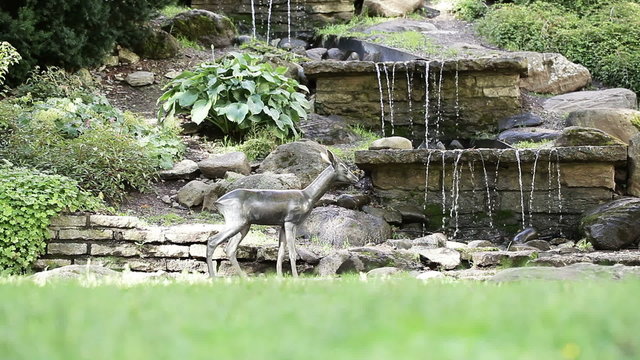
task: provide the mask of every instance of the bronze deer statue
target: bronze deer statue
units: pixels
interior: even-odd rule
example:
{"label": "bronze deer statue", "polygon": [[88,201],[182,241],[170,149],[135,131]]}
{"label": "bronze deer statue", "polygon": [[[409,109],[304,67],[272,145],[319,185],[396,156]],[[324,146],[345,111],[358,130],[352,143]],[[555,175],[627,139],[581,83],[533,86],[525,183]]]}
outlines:
{"label": "bronze deer statue", "polygon": [[225,219],[225,227],[217,234],[208,239],[206,258],[209,274],[212,278],[216,276],[216,270],[213,264],[212,256],[217,246],[229,239],[226,251],[233,268],[242,276],[247,276],[240,267],[236,257],[237,247],[246,235],[252,224],[265,225],[280,225],[278,254],[276,266],[277,275],[282,277],[282,265],[286,245],[289,253],[292,275],[297,278],[295,239],[297,227],[304,221],[311,211],[314,205],[330,187],[334,183],[356,183],[358,179],[343,163],[339,162],[331,152],[327,150],[327,154],[321,154],[323,159],[329,164],[310,185],[301,190],[273,190],[251,189],[237,189],[230,192],[221,197],[215,202],[215,206]]}

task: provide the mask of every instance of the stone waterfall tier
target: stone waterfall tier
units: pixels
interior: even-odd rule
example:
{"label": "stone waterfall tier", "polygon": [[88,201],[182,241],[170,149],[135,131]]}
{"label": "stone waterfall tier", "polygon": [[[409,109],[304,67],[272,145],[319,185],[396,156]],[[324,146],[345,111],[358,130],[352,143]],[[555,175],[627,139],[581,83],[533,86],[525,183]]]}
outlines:
{"label": "stone waterfall tier", "polygon": [[352,18],[355,13],[354,0],[348,0],[212,0],[192,0],[192,7],[223,13],[235,20],[241,30],[252,30],[254,22],[256,25],[258,34],[265,37],[268,28],[270,32],[270,38],[280,35],[287,34],[290,26],[293,34],[303,32],[312,33],[316,27],[320,27],[330,23],[345,22]]}
{"label": "stone waterfall tier", "polygon": [[613,198],[616,188],[616,171],[624,171],[627,161],[627,148],[623,146],[602,147],[571,147],[547,149],[478,149],[442,151],[438,150],[394,150],[358,151],[355,155],[356,164],[371,175],[375,194],[383,205],[393,208],[404,208],[411,207],[425,213],[428,222],[424,227],[420,224],[403,224],[408,228],[416,231],[427,230],[433,231],[445,227],[447,232],[466,240],[511,237],[526,226],[534,226],[543,237],[564,236],[577,238],[577,226],[581,213]]}
{"label": "stone waterfall tier", "polygon": [[[396,134],[417,140],[425,138],[425,109],[428,109],[429,138],[438,137],[450,139],[476,137],[479,133],[490,134],[497,133],[499,120],[521,112],[520,77],[527,75],[528,63],[524,57],[486,57],[482,58],[452,60],[444,62],[429,60],[416,60],[404,62],[337,62],[333,61],[311,62],[303,64],[307,77],[316,81],[316,112],[325,115],[339,115],[349,122],[380,130],[384,123],[384,135]],[[425,69],[430,71],[425,82]],[[425,96],[425,87],[428,91],[428,102]]]}

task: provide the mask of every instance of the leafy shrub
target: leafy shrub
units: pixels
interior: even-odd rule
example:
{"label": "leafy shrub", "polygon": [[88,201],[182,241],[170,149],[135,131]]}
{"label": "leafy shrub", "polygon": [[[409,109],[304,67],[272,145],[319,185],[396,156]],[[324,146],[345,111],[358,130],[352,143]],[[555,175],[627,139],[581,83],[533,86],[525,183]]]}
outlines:
{"label": "leafy shrub", "polygon": [[11,77],[17,82],[24,79],[34,65],[44,66],[53,65],[69,69],[76,69],[99,64],[107,53],[111,51],[116,43],[130,45],[141,36],[142,24],[147,20],[159,9],[173,1],[169,0],[149,0],[141,1],[119,0],[106,1],[102,0],[16,0],[0,2],[0,38],[11,43],[23,57],[24,61],[12,68]]}
{"label": "leafy shrub", "polygon": [[18,63],[21,59],[20,55],[12,45],[7,42],[3,41],[0,44],[0,95],[2,95],[3,86],[4,86],[5,75],[7,74],[9,66]]}
{"label": "leafy shrub", "polygon": [[74,98],[79,97],[90,100],[95,90],[91,84],[85,84],[81,78],[77,75],[69,73],[63,69],[53,66],[47,68],[42,70],[37,66],[30,72],[29,77],[25,82],[16,88],[15,94],[20,97],[29,95],[33,101],[44,100],[54,97],[62,98],[67,97]]}
{"label": "leafy shrub", "polygon": [[0,273],[17,274],[26,271],[39,255],[44,252],[48,226],[51,217],[63,211],[71,211],[96,209],[100,207],[99,201],[79,189],[75,181],[66,177],[57,175],[47,175],[37,171],[5,165],[0,165]]}
{"label": "leafy shrub", "polygon": [[460,0],[456,2],[452,10],[455,15],[460,18],[467,21],[472,21],[481,17],[487,12],[488,8],[486,4],[483,0]]}
{"label": "leafy shrub", "polygon": [[587,67],[596,78],[610,85],[626,87],[640,92],[640,74],[637,70],[640,65],[640,4],[629,1],[610,0],[601,2],[586,1],[580,2],[580,14],[567,10],[559,5],[570,7],[564,1],[553,0],[554,4],[543,2],[537,2],[530,5],[505,5],[497,6],[478,22],[478,29],[481,34],[497,45],[511,50],[548,51],[560,52],[572,61],[579,63]]}
{"label": "leafy shrub", "polygon": [[233,53],[219,62],[202,64],[193,71],[185,71],[165,86],[167,91],[158,99],[158,103],[163,103],[158,115],[161,120],[172,120],[176,114],[188,113],[194,123],[199,124],[206,119],[210,121],[225,134],[242,139],[248,132],[264,129],[281,139],[297,134],[295,126],[299,119],[306,118],[310,106],[305,96],[297,90],[309,91],[295,80],[283,76],[287,68],[281,67],[274,69],[269,63],[261,63],[261,58],[254,55]]}
{"label": "leafy shrub", "polygon": [[129,112],[124,113],[113,107],[103,98],[96,98],[90,103],[85,103],[81,99],[51,98],[45,102],[35,103],[33,107],[21,113],[14,122],[12,131],[5,138],[5,146],[0,149],[0,155],[17,164],[66,175],[78,181],[84,188],[113,202],[121,201],[128,189],[144,190],[148,188],[154,179],[158,168],[169,168],[174,160],[183,152],[184,146],[180,140],[177,127],[166,126],[160,127],[149,125],[142,119]]}
{"label": "leafy shrub", "polygon": [[260,137],[256,137],[249,139],[245,141],[239,145],[238,150],[244,152],[247,157],[251,160],[258,160],[263,159],[277,147],[278,143],[269,138],[265,136]]}

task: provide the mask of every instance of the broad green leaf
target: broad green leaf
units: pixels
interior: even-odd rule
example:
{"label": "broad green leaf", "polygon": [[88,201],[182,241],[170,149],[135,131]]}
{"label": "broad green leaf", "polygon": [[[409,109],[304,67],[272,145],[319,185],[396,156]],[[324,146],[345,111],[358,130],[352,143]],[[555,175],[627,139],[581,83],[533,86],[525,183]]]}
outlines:
{"label": "broad green leaf", "polygon": [[199,96],[199,94],[193,90],[190,90],[181,94],[178,98],[179,105],[184,108],[184,107],[188,107],[193,105],[195,103]]}
{"label": "broad green leaf", "polygon": [[224,112],[228,120],[239,124],[243,122],[245,118],[249,111],[249,107],[245,104],[241,103],[233,103],[225,106]]}
{"label": "broad green leaf", "polygon": [[256,94],[249,97],[247,101],[247,104],[252,115],[258,114],[263,111],[264,105],[264,104],[260,96]]}
{"label": "broad green leaf", "polygon": [[194,103],[191,113],[191,119],[194,123],[199,124],[208,116],[210,109],[212,105],[212,102],[205,100],[199,100]]}

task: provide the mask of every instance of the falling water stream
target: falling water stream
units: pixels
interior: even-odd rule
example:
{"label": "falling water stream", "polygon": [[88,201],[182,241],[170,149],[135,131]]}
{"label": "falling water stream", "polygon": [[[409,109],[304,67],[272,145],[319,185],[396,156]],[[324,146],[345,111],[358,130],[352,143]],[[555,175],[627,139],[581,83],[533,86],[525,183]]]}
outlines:
{"label": "falling water stream", "polygon": [[[393,98],[389,73],[387,67],[385,63],[382,63],[383,69],[384,71],[387,88],[387,95],[389,110],[391,122],[393,125],[393,115],[394,111],[393,102]],[[393,132],[393,127],[392,130]]]}
{"label": "falling water stream", "polygon": [[428,61],[425,61],[425,72],[424,76],[425,80],[425,108],[424,113],[425,135],[425,148],[428,148],[429,144],[429,122],[428,118],[429,114],[429,77],[430,65]]}
{"label": "falling water stream", "polygon": [[439,137],[440,133],[440,126],[442,119],[442,91],[443,77],[444,61],[440,61],[440,69],[438,82],[437,97],[437,108],[436,131],[436,139]]}
{"label": "falling water stream", "polygon": [[484,157],[481,151],[478,150],[480,157],[482,165],[485,183],[487,198],[487,206],[489,218],[490,225],[490,229],[494,229],[492,210],[492,204],[490,191],[489,186],[487,171],[485,162]]}
{"label": "falling water stream", "polygon": [[256,36],[256,18],[255,5],[254,0],[251,0],[251,4],[252,22],[252,31],[253,37],[255,40]]}
{"label": "falling water stream", "polygon": [[287,27],[288,41],[291,46],[291,0],[287,0]]}
{"label": "falling water stream", "polygon": [[[429,152],[425,163],[425,182],[424,193],[423,212],[426,216],[427,205],[428,195],[429,177],[430,161],[431,163],[432,152]],[[426,233],[426,225],[423,221],[422,227],[423,237]]]}
{"label": "falling water stream", "polygon": [[410,132],[412,137],[414,137],[414,128],[412,108],[412,84],[413,72],[409,72],[409,63],[405,61],[406,75],[407,89],[408,111],[408,115],[410,126]]}
{"label": "falling water stream", "polygon": [[542,149],[538,149],[535,154],[535,158],[532,171],[531,190],[529,200],[529,217],[528,226],[531,227],[532,225],[533,202],[534,196],[535,186],[536,174],[537,164],[539,159],[540,153]]}
{"label": "falling water stream", "polygon": [[463,153],[463,150],[455,150],[456,156],[453,169],[452,178],[451,201],[449,217],[451,219],[455,218],[455,228],[453,238],[455,238],[459,230],[458,202],[459,198],[460,188],[460,174],[462,171],[462,167],[459,167],[459,163]]}
{"label": "falling water stream", "polygon": [[522,174],[522,170],[520,156],[520,151],[519,149],[515,149],[515,155],[517,163],[518,169],[518,176],[519,184],[520,198],[521,210],[522,228],[524,231],[525,225],[525,215],[524,194]]}
{"label": "falling water stream", "polygon": [[385,135],[385,118],[384,113],[385,115],[384,106],[383,91],[381,77],[381,73],[380,68],[378,63],[374,63],[377,77],[378,85],[380,96],[381,120],[381,127],[382,137],[386,136]]}
{"label": "falling water stream", "polygon": [[396,66],[399,62],[394,62],[392,68],[391,80],[390,99],[390,104],[391,110],[390,115],[391,131],[391,135],[395,135],[394,113],[394,104],[395,86],[396,70]]}
{"label": "falling water stream", "polygon": [[273,0],[269,0],[268,13],[267,28],[266,41],[268,45],[270,42],[271,23],[272,9],[273,4]]}

